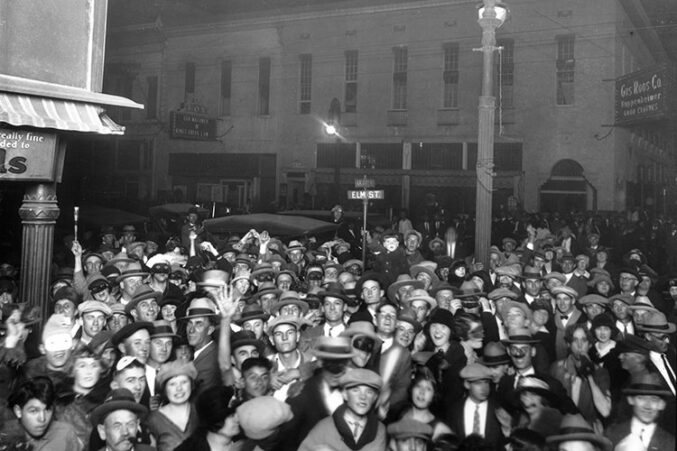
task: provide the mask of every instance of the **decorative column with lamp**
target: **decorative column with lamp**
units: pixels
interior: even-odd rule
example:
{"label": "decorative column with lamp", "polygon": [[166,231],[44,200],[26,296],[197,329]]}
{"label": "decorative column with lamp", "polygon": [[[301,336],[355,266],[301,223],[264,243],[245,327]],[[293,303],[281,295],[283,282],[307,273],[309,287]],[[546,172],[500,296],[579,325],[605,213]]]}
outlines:
{"label": "decorative column with lamp", "polygon": [[494,82],[493,71],[494,51],[497,50],[495,32],[504,22],[509,11],[506,5],[496,0],[484,0],[478,7],[478,22],[482,30],[482,47],[476,50],[483,52],[483,71],[481,93],[479,100],[477,169],[476,218],[475,241],[475,259],[488,267],[489,249],[491,245],[492,210],[494,154],[494,132],[495,98],[493,94],[493,86]]}

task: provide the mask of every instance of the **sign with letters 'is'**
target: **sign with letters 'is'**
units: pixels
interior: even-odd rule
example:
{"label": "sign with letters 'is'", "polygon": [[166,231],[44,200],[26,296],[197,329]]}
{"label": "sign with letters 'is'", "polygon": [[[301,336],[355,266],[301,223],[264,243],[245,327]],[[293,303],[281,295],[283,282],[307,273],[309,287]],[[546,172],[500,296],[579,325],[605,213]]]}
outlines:
{"label": "sign with letters 'is'", "polygon": [[57,162],[56,141],[56,134],[33,131],[3,128],[0,127],[0,180],[33,181],[50,181],[55,179],[55,166]]}

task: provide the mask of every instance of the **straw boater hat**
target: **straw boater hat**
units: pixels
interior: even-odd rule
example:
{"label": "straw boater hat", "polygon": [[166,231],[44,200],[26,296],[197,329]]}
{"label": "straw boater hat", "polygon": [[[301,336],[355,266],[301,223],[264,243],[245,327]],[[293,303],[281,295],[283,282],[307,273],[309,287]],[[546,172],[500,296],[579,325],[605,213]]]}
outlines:
{"label": "straw boater hat", "polygon": [[230,277],[229,273],[221,270],[207,270],[202,275],[202,280],[196,284],[199,286],[216,287],[221,287],[227,285],[229,281]]}
{"label": "straw boater hat", "polygon": [[536,394],[547,400],[551,407],[556,407],[561,403],[560,399],[552,390],[548,383],[543,379],[539,377],[531,375],[531,376],[520,377],[515,391],[518,400],[520,394],[525,391],[531,392]]}
{"label": "straw boater hat", "polygon": [[184,320],[193,318],[202,317],[207,317],[218,318],[220,315],[217,310],[216,306],[209,298],[203,297],[192,299],[192,301],[186,311],[186,315],[180,319]]}
{"label": "straw boater hat", "polygon": [[578,293],[574,288],[565,285],[563,286],[556,287],[551,290],[553,296],[555,296],[559,294],[564,294],[575,300],[577,299],[579,294]]}
{"label": "straw boater hat", "polygon": [[637,330],[641,332],[649,332],[666,334],[670,334],[674,333],[677,328],[675,324],[668,322],[665,315],[661,311],[652,312],[652,313],[646,317],[643,324],[637,324]]}
{"label": "straw boater hat", "polygon": [[596,294],[587,294],[582,297],[577,301],[580,306],[592,305],[607,306],[609,303],[609,299],[600,295]]}
{"label": "straw boater hat", "polygon": [[318,359],[329,360],[344,360],[351,359],[355,354],[352,345],[350,337],[327,337],[321,336],[316,339],[313,353]]}

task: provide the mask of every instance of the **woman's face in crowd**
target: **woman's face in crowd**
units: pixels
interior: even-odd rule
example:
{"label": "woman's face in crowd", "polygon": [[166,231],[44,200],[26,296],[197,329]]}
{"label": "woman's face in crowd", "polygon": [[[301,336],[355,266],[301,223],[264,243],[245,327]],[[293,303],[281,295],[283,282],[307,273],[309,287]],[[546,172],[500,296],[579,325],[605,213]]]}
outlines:
{"label": "woman's face in crowd", "polygon": [[191,379],[186,375],[181,374],[169,379],[166,385],[165,393],[170,403],[175,404],[182,404],[189,401],[191,393]]}
{"label": "woman's face in crowd", "polygon": [[422,380],[412,387],[412,402],[415,407],[419,409],[427,409],[431,404],[433,400],[434,394],[434,390],[432,382],[426,380]]}

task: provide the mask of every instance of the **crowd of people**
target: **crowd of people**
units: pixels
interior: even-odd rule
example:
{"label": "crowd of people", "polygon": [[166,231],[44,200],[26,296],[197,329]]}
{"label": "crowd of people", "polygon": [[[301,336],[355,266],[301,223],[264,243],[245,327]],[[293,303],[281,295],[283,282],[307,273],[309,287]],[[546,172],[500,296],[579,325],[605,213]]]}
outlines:
{"label": "crowd of people", "polygon": [[361,260],[360,240],[337,204],[332,210],[337,227],[335,238],[323,242],[312,236],[285,241],[262,230],[216,240],[201,227],[196,211],[190,211],[180,235],[163,245],[140,240],[132,226],[102,229],[99,243],[68,240],[66,257],[57,258],[49,294],[49,318],[18,292],[18,269],[7,263],[0,264],[0,450],[191,450],[392,450],[631,451],[675,449],[675,300],[677,296],[677,272],[672,273],[672,252],[650,238],[631,241],[594,221],[581,225],[572,218],[532,216],[505,226],[497,222],[487,266],[463,252],[462,223],[440,225],[438,220],[415,226],[403,214],[391,229],[368,231],[366,261]]}

